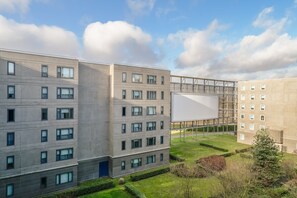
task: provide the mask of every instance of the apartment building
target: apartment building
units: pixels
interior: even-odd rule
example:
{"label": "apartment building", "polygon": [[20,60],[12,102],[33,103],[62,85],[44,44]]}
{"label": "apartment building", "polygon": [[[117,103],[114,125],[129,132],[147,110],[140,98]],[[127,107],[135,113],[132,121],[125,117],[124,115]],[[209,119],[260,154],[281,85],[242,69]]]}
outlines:
{"label": "apartment building", "polygon": [[238,82],[238,127],[237,138],[238,142],[249,144],[253,144],[254,136],[258,130],[264,129],[268,129],[271,136],[282,151],[289,152],[289,153],[296,152],[297,146],[297,133],[296,129],[297,115],[296,117],[297,109],[297,78],[286,78],[282,79],[261,80],[247,81],[242,81]]}
{"label": "apartment building", "polygon": [[76,59],[0,50],[0,170],[0,197],[30,197],[68,188],[75,185],[79,182],[104,176],[117,177],[138,171],[169,163],[170,83],[170,72],[165,70],[117,65],[107,65],[83,62]]}

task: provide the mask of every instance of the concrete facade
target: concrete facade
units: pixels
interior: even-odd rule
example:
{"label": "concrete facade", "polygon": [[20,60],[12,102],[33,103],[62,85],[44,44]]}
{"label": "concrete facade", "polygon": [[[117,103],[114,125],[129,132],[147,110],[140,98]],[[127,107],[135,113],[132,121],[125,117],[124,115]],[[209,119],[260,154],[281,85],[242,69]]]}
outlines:
{"label": "concrete facade", "polygon": [[268,129],[271,136],[283,151],[291,153],[296,153],[297,145],[297,131],[295,125],[297,121],[297,78],[286,78],[282,79],[263,80],[247,81],[242,81],[238,82],[238,129],[237,138],[238,142],[249,144],[252,144],[256,132],[261,129]]}

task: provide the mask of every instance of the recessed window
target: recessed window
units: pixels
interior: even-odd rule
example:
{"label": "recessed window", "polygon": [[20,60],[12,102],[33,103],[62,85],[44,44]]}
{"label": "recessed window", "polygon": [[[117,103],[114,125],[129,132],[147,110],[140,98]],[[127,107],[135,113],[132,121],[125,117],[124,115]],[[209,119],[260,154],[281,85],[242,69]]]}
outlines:
{"label": "recessed window", "polygon": [[147,109],[147,115],[156,115],[156,107],[154,106],[148,106]]}
{"label": "recessed window", "polygon": [[60,78],[68,78],[73,79],[74,77],[74,68],[70,67],[57,67],[57,77]]}
{"label": "recessed window", "polygon": [[161,76],[161,84],[164,85],[164,76]]}
{"label": "recessed window", "polygon": [[58,87],[57,90],[57,99],[73,99],[74,97],[74,88],[64,88]]}
{"label": "recessed window", "polygon": [[255,85],[252,85],[251,88],[252,91],[256,90],[255,89]]}
{"label": "recessed window", "polygon": [[67,119],[73,119],[74,114],[73,112],[73,108],[57,108],[57,118],[58,120]]}
{"label": "recessed window", "polygon": [[122,74],[122,82],[127,82],[127,74],[128,73],[124,72]]}
{"label": "recessed window", "polygon": [[163,130],[164,128],[164,121],[160,121],[160,129]]}
{"label": "recessed window", "polygon": [[155,95],[157,95],[156,91],[147,91],[147,99],[150,100],[156,100],[157,96]]}
{"label": "recessed window", "polygon": [[134,132],[141,132],[142,130],[142,123],[132,123],[131,126],[131,131]]}
{"label": "recessed window", "polygon": [[8,132],[7,135],[7,146],[11,146],[15,145],[15,133],[13,132]]}
{"label": "recessed window", "polygon": [[143,75],[141,74],[134,74],[136,73],[132,74],[132,82],[135,83],[142,83],[143,81]]}
{"label": "recessed window", "polygon": [[265,121],[265,116],[263,115],[261,115],[260,119],[262,120],[260,121]]}
{"label": "recessed window", "polygon": [[47,163],[47,151],[43,151],[42,153],[41,151],[40,162],[42,164]]}
{"label": "recessed window", "polygon": [[250,119],[250,120],[254,120],[254,115],[252,114],[249,115]]}
{"label": "recessed window", "polygon": [[241,119],[244,119],[245,117],[245,115],[243,114],[241,114]]}
{"label": "recessed window", "polygon": [[122,107],[122,116],[126,116],[126,107]]}
{"label": "recessed window", "polygon": [[126,141],[122,141],[121,144],[121,150],[126,150]]}
{"label": "recessed window", "polygon": [[160,156],[160,161],[163,161],[163,153],[161,153]]}
{"label": "recessed window", "polygon": [[6,187],[6,197],[10,197],[14,196],[14,184],[7,184]]}
{"label": "recessed window", "polygon": [[48,140],[48,130],[41,130],[41,142],[47,142]]}
{"label": "recessed window", "polygon": [[15,110],[13,109],[8,109],[7,112],[7,122],[14,122],[15,120]]}
{"label": "recessed window", "polygon": [[147,84],[156,84],[157,82],[157,76],[153,75],[147,75]]}
{"label": "recessed window", "polygon": [[239,138],[241,141],[245,140],[245,135],[244,134],[240,134],[239,137]]}
{"label": "recessed window", "polygon": [[56,161],[60,161],[65,160],[73,159],[73,148],[69,148],[65,149],[62,149],[56,150]]}
{"label": "recessed window", "polygon": [[147,122],[146,125],[146,129],[147,131],[151,131],[156,130],[156,122]]}
{"label": "recessed window", "polygon": [[126,133],[126,124],[122,124],[122,128],[121,131],[123,134]]}
{"label": "recessed window", "polygon": [[7,160],[6,167],[8,169],[14,169],[14,156],[7,156]]}
{"label": "recessed window", "polygon": [[142,99],[142,91],[138,90],[132,90],[132,99]]}
{"label": "recessed window", "polygon": [[151,138],[146,138],[146,146],[152,146],[156,145],[156,137],[149,137]]}
{"label": "recessed window", "polygon": [[73,128],[63,128],[61,129],[57,129],[56,132],[56,140],[64,140],[73,139]]}
{"label": "recessed window", "polygon": [[164,115],[164,106],[161,106],[160,114],[163,115]]}
{"label": "recessed window", "polygon": [[46,188],[47,186],[47,177],[42,177],[40,180],[40,188]]}
{"label": "recessed window", "polygon": [[160,136],[160,144],[163,144],[164,142],[164,136]]}
{"label": "recessed window", "polygon": [[7,98],[10,99],[15,99],[15,86],[10,85],[8,86],[7,87]]}
{"label": "recessed window", "polygon": [[161,100],[164,100],[164,91],[161,91]]}
{"label": "recessed window", "polygon": [[244,129],[245,128],[245,124],[244,123],[240,123],[240,128]]}
{"label": "recessed window", "polygon": [[266,105],[262,104],[261,103],[260,108],[263,112],[265,110],[265,106]]}
{"label": "recessed window", "polygon": [[121,161],[121,170],[125,170],[125,161]]}
{"label": "recessed window", "polygon": [[149,155],[151,156],[147,156],[147,164],[155,163],[156,161],[156,155]]}
{"label": "recessed window", "polygon": [[46,108],[42,108],[41,111],[41,120],[43,121],[48,120],[48,109]]}
{"label": "recessed window", "polygon": [[142,114],[142,107],[136,106],[134,107],[132,107],[132,116],[141,116]]}
{"label": "recessed window", "polygon": [[245,86],[242,86],[241,89],[243,91],[245,91]]}
{"label": "recessed window", "polygon": [[13,62],[7,62],[7,74],[10,75],[15,75],[15,63]]}
{"label": "recessed window", "polygon": [[131,140],[131,149],[140,148],[142,147],[142,139],[133,139],[135,140]]}
{"label": "recessed window", "polygon": [[56,185],[58,185],[71,182],[73,181],[73,172],[67,172],[69,173],[57,174],[56,177]]}
{"label": "recessed window", "polygon": [[254,130],[254,124],[249,124],[249,128],[250,130]]}
{"label": "recessed window", "polygon": [[255,95],[250,95],[250,99],[253,100],[255,100]]}
{"label": "recessed window", "polygon": [[261,86],[261,90],[265,90],[266,89],[266,85],[264,84],[262,85]]}
{"label": "recessed window", "polygon": [[122,99],[126,99],[126,90],[122,90]]}
{"label": "recessed window", "polygon": [[245,95],[242,94],[241,96],[241,100],[245,100]]}
{"label": "recessed window", "polygon": [[41,87],[41,99],[48,99],[48,87]]}
{"label": "recessed window", "polygon": [[251,104],[250,107],[251,110],[254,110],[255,109],[255,105],[253,104]]}
{"label": "recessed window", "polygon": [[246,109],[245,108],[245,104],[242,104],[241,107],[242,110]]}
{"label": "recessed window", "polygon": [[46,65],[42,65],[41,68],[41,77],[48,77],[48,66]]}
{"label": "recessed window", "polygon": [[142,158],[135,158],[137,159],[132,159],[131,162],[131,168],[135,168],[141,166],[142,164]]}
{"label": "recessed window", "polygon": [[265,97],[265,95],[261,95],[261,100],[265,100],[266,95]]}

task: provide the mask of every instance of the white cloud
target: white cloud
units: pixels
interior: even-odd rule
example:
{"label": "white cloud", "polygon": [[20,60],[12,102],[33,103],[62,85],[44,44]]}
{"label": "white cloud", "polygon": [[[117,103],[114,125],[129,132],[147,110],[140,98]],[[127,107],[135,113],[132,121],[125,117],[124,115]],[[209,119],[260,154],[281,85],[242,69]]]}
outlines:
{"label": "white cloud", "polygon": [[62,55],[77,56],[78,54],[79,46],[76,35],[72,32],[63,29],[55,26],[47,26],[45,25],[39,26],[32,24],[26,24],[18,23],[13,20],[6,19],[6,18],[0,15],[0,44],[1,48],[12,49],[42,53],[45,53],[57,55]]}
{"label": "white cloud", "polygon": [[144,32],[138,27],[122,21],[115,21],[111,22],[103,23],[98,22],[89,24],[85,30],[83,38],[85,58],[95,60],[97,60],[109,63],[115,63],[138,64],[152,64],[156,63],[159,59],[158,55],[150,46],[152,39],[150,35]]}
{"label": "white cloud", "polygon": [[0,0],[0,12],[17,12],[26,13],[28,11],[31,0]]}
{"label": "white cloud", "polygon": [[127,4],[133,15],[142,15],[147,13],[153,9],[154,8],[155,0],[126,0]]}

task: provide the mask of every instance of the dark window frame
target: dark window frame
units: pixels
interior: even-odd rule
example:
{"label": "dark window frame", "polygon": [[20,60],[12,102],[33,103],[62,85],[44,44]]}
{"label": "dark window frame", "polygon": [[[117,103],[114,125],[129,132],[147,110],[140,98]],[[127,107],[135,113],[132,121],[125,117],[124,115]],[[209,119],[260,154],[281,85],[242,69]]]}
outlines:
{"label": "dark window frame", "polygon": [[[16,92],[15,87],[15,85],[8,85],[7,88],[7,99],[15,99]],[[10,94],[9,91],[10,88],[13,88],[13,94]]]}
{"label": "dark window frame", "polygon": [[[6,186],[6,197],[13,197],[14,195],[14,184],[12,183],[8,184]],[[12,194],[8,195],[8,186],[12,186]]]}
{"label": "dark window frame", "polygon": [[121,148],[122,152],[124,150],[126,150],[126,141],[121,141]]}
{"label": "dark window frame", "polygon": [[[41,99],[48,99],[48,87],[41,87]],[[43,93],[44,88],[46,91],[46,93]]]}
{"label": "dark window frame", "polygon": [[[55,177],[56,181],[55,180],[56,185],[59,185],[66,184],[72,182],[73,182],[73,172],[71,171],[72,172],[68,172],[57,174],[56,175],[56,179]],[[62,174],[67,174],[68,178],[67,182],[65,182],[61,183],[61,175],[64,175]]]}
{"label": "dark window frame", "polygon": [[47,187],[47,177],[41,177],[40,180],[40,188],[42,189]]}
{"label": "dark window frame", "polygon": [[121,127],[121,133],[124,134],[125,134],[127,130],[126,126],[127,128],[126,124],[122,124]]}
{"label": "dark window frame", "polygon": [[155,75],[147,75],[147,84],[157,84],[157,76]]}
{"label": "dark window frame", "polygon": [[[48,156],[48,152],[47,151],[44,151],[40,152],[40,163],[43,164],[47,163]],[[43,159],[43,155],[44,153],[46,157],[44,158]]]}
{"label": "dark window frame", "polygon": [[126,115],[126,107],[122,107],[122,117],[125,117]]}
{"label": "dark window frame", "polygon": [[[74,151],[74,149],[72,148],[64,148],[62,149],[57,149],[56,152],[56,161],[61,161],[73,159]],[[68,154],[64,155],[61,154],[62,150],[63,152],[64,150],[68,150]]]}
{"label": "dark window frame", "polygon": [[[74,78],[75,73],[74,72],[75,72],[74,67],[59,66],[57,68],[57,78],[71,79],[75,79]],[[66,77],[62,76],[62,70],[64,69],[72,69],[73,70],[73,76],[71,77]]]}
{"label": "dark window frame", "polygon": [[[41,77],[48,77],[48,65],[41,65]],[[45,73],[44,68],[46,68],[46,72]]]}
{"label": "dark window frame", "polygon": [[147,148],[149,146],[155,146],[156,144],[156,137],[150,137],[146,138],[146,144]]}
{"label": "dark window frame", "polygon": [[[7,109],[7,122],[15,122],[15,109]],[[13,115],[11,116],[10,117],[10,112],[13,112]],[[12,119],[10,118],[13,117]]]}
{"label": "dark window frame", "polygon": [[[56,130],[56,140],[58,141],[62,140],[66,140],[73,139],[74,135],[74,128],[59,128],[57,129]],[[68,134],[67,135],[63,135],[62,132],[62,130],[68,130]]]}
{"label": "dark window frame", "polygon": [[[74,88],[72,87],[57,87],[57,93],[56,91],[57,97],[57,99],[74,99]],[[67,89],[72,90],[72,94],[62,94],[62,90],[64,89]]]}
{"label": "dark window frame", "polygon": [[[48,130],[41,130],[41,142],[47,142],[48,140]],[[45,132],[46,136],[43,136],[43,132]]]}
{"label": "dark window frame", "polygon": [[[15,62],[9,61],[7,63],[7,75],[15,75],[16,73],[15,68],[16,70],[16,66]],[[9,65],[10,63],[13,64],[13,72],[11,72],[13,73],[9,72]]]}
{"label": "dark window frame", "polygon": [[[6,159],[6,168],[7,170],[12,169],[14,169],[15,162],[15,158],[13,154],[12,156],[7,156]],[[12,163],[8,163],[8,159],[11,158],[12,158]]]}
{"label": "dark window frame", "polygon": [[[143,129],[142,123],[138,122],[139,123],[131,123],[131,132],[142,132],[142,127]],[[134,127],[135,124],[140,125],[138,127]],[[137,129],[139,130],[134,130]]]}
{"label": "dark window frame", "polygon": [[135,139],[131,140],[131,149],[143,148],[142,147],[142,139],[141,138],[139,139]]}
{"label": "dark window frame", "polygon": [[[143,108],[144,107],[138,106],[132,106],[131,109],[131,116],[142,116]],[[136,112],[134,110],[136,109],[140,109],[140,111]]]}
{"label": "dark window frame", "polygon": [[[66,107],[64,108],[57,108],[56,111],[56,119],[59,120],[67,120],[74,119],[74,108],[70,107]],[[67,109],[69,110],[69,113],[61,113],[62,110],[64,110]],[[61,115],[65,114],[64,115],[64,116]],[[68,116],[65,116],[66,115]]]}
{"label": "dark window frame", "polygon": [[[15,144],[15,132],[7,132],[7,146],[14,146]],[[12,140],[10,139],[10,135],[12,135]]]}
{"label": "dark window frame", "polygon": [[42,108],[41,111],[41,121],[47,121],[48,119],[48,108]]}

